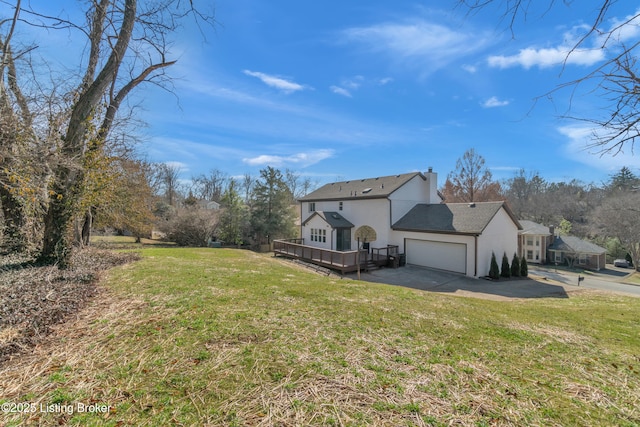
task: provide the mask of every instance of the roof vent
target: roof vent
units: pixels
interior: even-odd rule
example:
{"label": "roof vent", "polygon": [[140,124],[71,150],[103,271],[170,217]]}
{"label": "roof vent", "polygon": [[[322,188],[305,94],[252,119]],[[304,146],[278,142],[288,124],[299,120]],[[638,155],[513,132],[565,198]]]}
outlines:
{"label": "roof vent", "polygon": [[340,218],[338,214],[337,213],[333,213],[332,216],[334,219],[338,219]]}
{"label": "roof vent", "polygon": [[366,188],[361,192],[364,194],[368,193],[372,191],[372,188]]}

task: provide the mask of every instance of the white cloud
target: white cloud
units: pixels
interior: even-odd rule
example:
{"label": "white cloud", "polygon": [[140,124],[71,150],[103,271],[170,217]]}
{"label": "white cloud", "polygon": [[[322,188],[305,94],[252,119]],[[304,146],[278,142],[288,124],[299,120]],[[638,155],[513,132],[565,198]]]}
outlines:
{"label": "white cloud", "polygon": [[559,127],[558,132],[567,138],[567,143],[564,149],[566,157],[571,159],[598,169],[610,172],[618,170],[624,166],[638,168],[640,168],[640,156],[634,156],[632,150],[622,151],[614,156],[610,154],[601,154],[598,148],[591,147],[593,136],[597,133],[597,129],[592,127],[586,126],[575,125]]}
{"label": "white cloud", "polygon": [[331,88],[330,89],[333,93],[341,95],[347,97],[351,98],[352,96],[350,92],[346,89],[338,86],[333,85],[329,87]]}
{"label": "white cloud", "polygon": [[264,83],[269,86],[275,88],[284,92],[285,93],[292,93],[298,91],[304,90],[306,88],[304,86],[294,82],[287,80],[283,78],[266,74],[261,72],[257,72],[248,70],[243,70],[243,73],[249,76],[255,77],[259,79]]}
{"label": "white cloud", "polygon": [[364,27],[356,27],[345,30],[343,33],[347,41],[354,42],[364,45],[371,51],[388,55],[395,60],[417,66],[425,73],[432,72],[445,66],[463,56],[474,53],[489,43],[491,38],[486,35],[476,31],[460,32],[439,23],[430,22],[424,19],[416,19],[409,22],[398,23],[390,22]]}
{"label": "white cloud", "polygon": [[462,65],[462,69],[465,71],[466,71],[471,74],[473,74],[477,72],[477,67],[472,65],[464,64],[466,65]]}
{"label": "white cloud", "polygon": [[520,66],[526,69],[536,66],[540,68],[547,68],[560,65],[564,63],[569,64],[590,66],[604,59],[604,51],[598,48],[590,49],[577,49],[572,51],[572,46],[557,46],[559,47],[537,49],[533,48],[529,48],[521,49],[518,54],[509,56],[489,56],[488,63],[491,67],[508,68],[516,66]]}
{"label": "white cloud", "polygon": [[382,78],[378,80],[378,84],[382,86],[386,85],[392,82],[393,82],[394,79],[390,77],[385,77],[387,78]]}
{"label": "white cloud", "polygon": [[189,169],[188,165],[182,162],[176,161],[168,161],[164,162],[164,164],[172,168],[173,168],[177,169],[180,173],[189,171]]}
{"label": "white cloud", "polygon": [[[533,67],[546,68],[567,64],[571,65],[590,66],[605,60],[606,49],[614,49],[622,43],[636,41],[640,38],[640,10],[621,19],[613,19],[609,21],[609,29],[598,29],[589,40],[582,40],[583,35],[590,31],[590,27],[583,25],[575,26],[563,34],[563,41],[554,46],[541,48],[533,47],[527,47],[512,55],[496,55],[488,57],[488,64],[493,67],[504,68],[519,66],[528,69]],[[579,48],[575,47],[579,42]]]}
{"label": "white cloud", "polygon": [[298,167],[306,167],[317,163],[333,156],[334,154],[334,150],[328,149],[321,149],[303,153],[297,153],[289,156],[269,155],[261,155],[251,158],[244,158],[243,162],[252,166],[256,166],[267,165],[275,167],[280,167],[286,165],[294,165]]}
{"label": "white cloud", "polygon": [[509,105],[509,101],[505,100],[499,100],[496,96],[492,96],[492,97],[486,100],[482,105],[485,108],[492,108],[505,106]]}

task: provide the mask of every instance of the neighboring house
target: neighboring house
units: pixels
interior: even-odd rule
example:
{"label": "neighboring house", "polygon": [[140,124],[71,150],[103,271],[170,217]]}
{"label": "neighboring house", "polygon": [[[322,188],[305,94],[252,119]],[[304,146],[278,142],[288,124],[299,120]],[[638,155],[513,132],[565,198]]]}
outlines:
{"label": "neighboring house", "polygon": [[520,220],[523,229],[519,233],[518,243],[519,255],[526,258],[528,263],[547,264],[569,264],[573,266],[596,270],[605,269],[606,257],[606,249],[589,242],[573,236],[556,236],[554,226],[549,227],[527,220]]}
{"label": "neighboring house", "polygon": [[214,201],[200,200],[197,202],[199,207],[204,209],[211,210],[219,210],[221,206],[219,202]]}
{"label": "neighboring house", "polygon": [[606,267],[606,249],[592,243],[573,236],[556,236],[548,248],[550,262],[561,264],[568,264],[572,266],[595,270],[599,270]]}
{"label": "neighboring house", "polygon": [[553,227],[549,227],[527,220],[519,220],[523,230],[519,231],[518,244],[518,254],[521,258],[525,258],[527,263],[544,264],[547,262],[547,247],[551,244],[551,240],[553,233]]}
{"label": "neighboring house", "polygon": [[405,256],[407,263],[461,273],[473,277],[480,277],[488,274],[492,252],[500,259],[504,252],[510,257],[517,251],[517,236],[520,225],[504,202],[468,203],[443,204],[437,189],[437,174],[430,169],[425,173],[418,172],[389,176],[339,182],[325,185],[301,199],[301,235],[305,245],[340,251],[354,250],[358,245],[356,238],[356,230],[363,226],[370,226],[375,232],[376,240],[368,243],[374,248],[383,248],[389,245],[396,245]]}

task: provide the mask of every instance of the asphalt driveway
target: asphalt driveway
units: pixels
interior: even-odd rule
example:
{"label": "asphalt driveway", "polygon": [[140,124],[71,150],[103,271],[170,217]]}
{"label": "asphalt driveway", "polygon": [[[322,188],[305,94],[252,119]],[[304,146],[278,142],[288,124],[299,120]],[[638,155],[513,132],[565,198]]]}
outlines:
{"label": "asphalt driveway", "polygon": [[525,298],[569,298],[569,293],[583,292],[586,288],[533,275],[529,278],[493,281],[482,279],[474,279],[458,274],[415,266],[409,265],[397,269],[385,268],[361,274],[361,280],[407,287],[432,292],[447,293],[480,298],[500,300],[505,300]]}

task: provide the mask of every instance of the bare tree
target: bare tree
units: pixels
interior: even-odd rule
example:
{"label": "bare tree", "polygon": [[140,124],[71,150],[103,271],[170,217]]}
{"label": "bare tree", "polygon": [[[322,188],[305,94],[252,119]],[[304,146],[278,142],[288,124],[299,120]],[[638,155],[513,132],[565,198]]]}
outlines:
{"label": "bare tree", "polygon": [[[87,56],[78,63],[84,65],[81,78],[72,93],[73,99],[56,148],[56,161],[51,163],[50,196],[44,218],[44,236],[40,260],[66,265],[71,245],[70,230],[73,219],[79,212],[86,182],[86,168],[94,153],[103,150],[119,109],[132,90],[144,82],[167,87],[170,81],[163,70],[176,62],[168,58],[171,34],[176,32],[183,17],[195,17],[197,22],[212,22],[212,18],[199,12],[192,1],[170,0],[151,1],[137,0],[94,0],[87,3],[86,22],[78,23],[58,17],[41,14],[30,5],[24,8],[19,1],[14,8],[15,16],[12,21],[52,30],[62,28],[85,37],[88,43]],[[11,30],[3,39],[3,68],[11,48]]]}
{"label": "bare tree", "polygon": [[200,199],[219,202],[222,198],[227,186],[230,182],[229,176],[225,173],[217,169],[212,169],[207,176],[202,174],[192,179],[195,195]]}
{"label": "bare tree", "polygon": [[315,183],[308,177],[302,177],[299,173],[289,169],[285,169],[284,178],[285,183],[290,191],[292,204],[296,202],[300,198],[307,194],[311,189],[317,186],[317,183]]}
{"label": "bare tree", "polygon": [[441,190],[446,202],[468,202],[483,201],[502,200],[501,191],[499,183],[492,181],[492,174],[485,166],[485,159],[480,155],[476,153],[475,149],[471,148],[464,153],[463,156],[456,161],[456,170],[448,175],[444,186]]}
{"label": "bare tree", "polygon": [[630,254],[634,265],[637,270],[640,270],[640,192],[618,192],[608,198],[597,208],[592,212],[592,218],[596,231],[607,237],[613,237],[618,239],[622,245]]}
{"label": "bare tree", "polygon": [[[626,146],[633,152],[635,142],[640,136],[640,90],[640,71],[637,59],[640,48],[640,42],[635,38],[627,45],[625,34],[633,34],[640,18],[637,7],[632,14],[621,19],[612,19],[612,6],[619,2],[611,0],[601,0],[594,9],[577,2],[548,0],[541,8],[541,17],[553,8],[565,6],[577,9],[584,13],[591,13],[590,20],[567,53],[565,63],[579,50],[592,48],[587,44],[593,42],[595,49],[601,50],[604,60],[579,78],[562,83],[540,97],[549,97],[562,88],[571,88],[575,91],[580,86],[589,83],[595,84],[595,90],[589,87],[599,98],[609,100],[608,105],[600,112],[596,110],[589,116],[575,116],[567,113],[564,117],[582,121],[594,126],[591,142],[587,148],[596,149],[599,154],[619,154]],[[491,5],[497,5],[502,20],[507,21],[509,28],[514,35],[517,21],[530,19],[536,5],[539,9],[542,2],[530,0],[459,0],[458,4],[472,13],[485,9]]]}
{"label": "bare tree", "polygon": [[171,206],[176,206],[180,192],[179,189],[180,183],[179,181],[181,168],[177,165],[167,164],[160,164],[158,172],[159,175],[160,185],[164,194],[164,198],[167,204]]}

